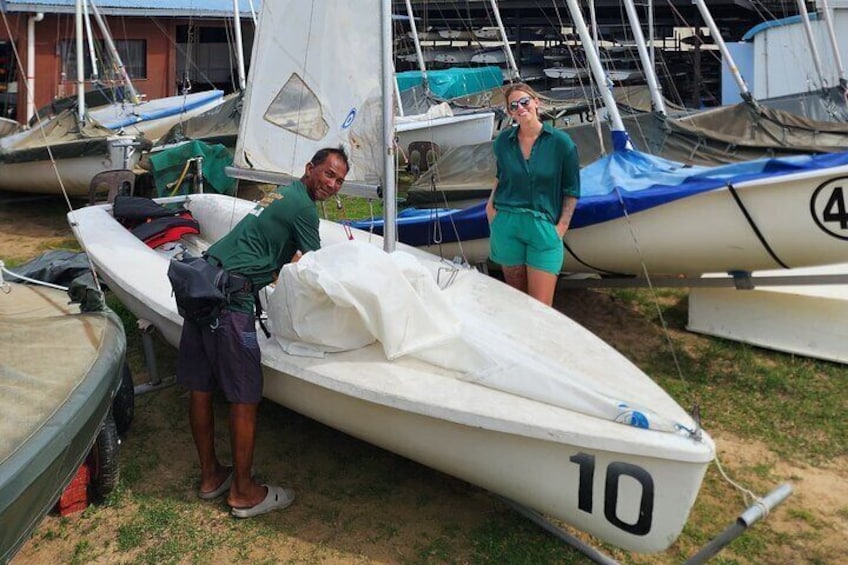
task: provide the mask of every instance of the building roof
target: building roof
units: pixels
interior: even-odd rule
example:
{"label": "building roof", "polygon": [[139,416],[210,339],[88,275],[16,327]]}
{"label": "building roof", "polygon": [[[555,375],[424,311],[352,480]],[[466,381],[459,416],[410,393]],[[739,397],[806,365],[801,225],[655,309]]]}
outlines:
{"label": "building roof", "polygon": [[[753,27],[742,36],[742,41],[752,41],[755,36],[769,29],[795,25],[803,22],[802,16],[798,15],[780,19],[776,19],[763,22]],[[810,13],[809,16],[810,21],[815,21],[819,19],[819,13]]]}
{"label": "building roof", "polygon": [[[179,17],[233,17],[233,0],[87,0],[93,2],[103,15]],[[76,0],[4,0],[1,5],[6,12],[74,13]],[[259,12],[262,0],[239,0],[239,8],[242,17],[251,17],[251,3],[256,14]]]}

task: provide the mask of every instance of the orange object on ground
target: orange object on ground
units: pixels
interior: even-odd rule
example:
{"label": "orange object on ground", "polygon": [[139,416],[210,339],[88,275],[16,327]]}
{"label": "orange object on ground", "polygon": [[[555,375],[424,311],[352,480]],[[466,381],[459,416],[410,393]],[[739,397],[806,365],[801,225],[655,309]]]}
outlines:
{"label": "orange object on ground", "polygon": [[91,474],[88,463],[84,463],[78,470],[75,476],[60,496],[55,508],[61,516],[66,516],[84,510],[89,504],[88,489]]}

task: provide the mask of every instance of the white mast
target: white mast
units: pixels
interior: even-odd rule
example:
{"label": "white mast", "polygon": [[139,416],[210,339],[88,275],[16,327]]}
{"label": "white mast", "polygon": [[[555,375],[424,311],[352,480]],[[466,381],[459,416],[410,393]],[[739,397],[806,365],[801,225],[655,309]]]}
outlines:
{"label": "white mast", "polygon": [[76,54],[77,76],[77,97],[78,101],[77,105],[78,117],[81,123],[85,121],[86,108],[85,107],[85,88],[84,65],[84,57],[83,52],[84,46],[82,12],[82,0],[76,0],[75,7]]}
{"label": "white mast", "polygon": [[694,0],[704,21],[707,25],[713,38],[716,42],[722,55],[724,63],[728,65],[731,73],[739,88],[741,97],[747,102],[759,110],[759,105],[750,92],[735,62],[721,36],[718,28],[703,0]]}
{"label": "white mast", "polygon": [[244,60],[244,53],[241,29],[241,22],[239,0],[233,0],[234,20],[234,28],[236,47],[236,51],[237,67],[239,90],[244,92],[246,85],[246,78]]}
{"label": "white mast", "polygon": [[92,68],[92,80],[97,81],[99,76],[98,69],[97,59],[94,42],[88,10],[87,0],[83,0],[84,21],[88,42],[89,52]]}
{"label": "white mast", "polygon": [[832,16],[827,0],[819,0],[822,6],[821,11],[825,21],[834,57],[837,67],[840,84],[844,90],[848,90],[848,81],[845,72],[833,25]]}
{"label": "white mast", "polygon": [[93,0],[91,0],[91,6],[95,19],[103,34],[107,49],[118,67],[118,70],[126,87],[129,92],[131,102],[135,104],[139,103],[139,96],[132,83],[124,65],[118,53],[110,33]]}
{"label": "white mast", "polygon": [[393,84],[395,81],[393,59],[392,23],[391,16],[392,0],[382,0],[381,6],[382,38],[382,93],[383,163],[384,251],[389,252],[395,251],[396,229],[395,217],[396,213],[396,197],[395,174],[394,126],[393,122],[394,112],[393,96],[394,92]]}
{"label": "white mast", "polygon": [[572,17],[573,22],[582,42],[596,84],[602,96],[606,109],[609,114],[615,149],[631,148],[620,113],[607,83],[607,76],[601,64],[597,49],[593,41],[576,0],[567,0],[567,4]]}
{"label": "white mast", "polygon": [[642,33],[641,26],[635,7],[634,0],[625,0],[625,5],[627,13],[641,61],[644,69],[651,96],[653,110],[663,115],[667,114],[664,103],[652,59],[647,51],[644,37]]}
{"label": "white mast", "polygon": [[510,78],[514,80],[520,80],[520,73],[512,51],[509,44],[509,39],[502,21],[496,0],[490,0],[491,5],[496,22],[498,28],[504,45],[507,59],[510,70]]}
{"label": "white mast", "polygon": [[813,33],[808,12],[804,0],[796,0],[803,24],[804,29],[809,45],[815,69],[821,86],[826,86],[827,82],[823,73],[821,60]]}
{"label": "white mast", "polygon": [[419,69],[421,73],[423,86],[426,93],[430,92],[426,68],[420,43],[420,39],[418,35],[417,27],[413,13],[411,4],[411,0],[405,0],[407,12],[410,24],[410,28],[416,53]]}

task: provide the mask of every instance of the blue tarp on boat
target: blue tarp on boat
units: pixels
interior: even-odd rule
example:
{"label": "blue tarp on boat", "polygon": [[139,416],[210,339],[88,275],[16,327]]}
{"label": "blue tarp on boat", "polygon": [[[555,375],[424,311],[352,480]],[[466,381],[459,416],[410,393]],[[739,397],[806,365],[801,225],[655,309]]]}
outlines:
{"label": "blue tarp on boat", "polygon": [[813,155],[803,155],[757,160],[713,167],[687,166],[638,151],[627,150],[616,152],[589,165],[581,170],[581,196],[571,226],[581,227],[615,219],[624,215],[625,210],[631,214],[703,192],[746,181],[806,171],[812,171],[848,164],[848,152]]}
{"label": "blue tarp on boat", "polygon": [[[581,196],[571,223],[573,229],[613,220],[623,216],[625,212],[631,214],[704,192],[747,181],[808,171],[814,171],[848,164],[848,152],[771,158],[714,167],[687,166],[658,157],[632,150],[619,150],[581,169]],[[463,209],[405,209],[398,216],[398,237],[401,242],[415,246],[431,245],[438,239],[444,243],[488,237],[488,225],[485,212],[485,200]],[[351,221],[353,227],[382,234],[383,219]]]}
{"label": "blue tarp on boat", "polygon": [[180,114],[223,98],[223,90],[210,90],[181,96],[175,96],[151,100],[135,105],[129,103],[112,105],[100,108],[94,108],[89,111],[89,115],[101,125],[110,129],[116,129],[142,122]]}
{"label": "blue tarp on boat", "polygon": [[[485,66],[464,68],[456,67],[438,70],[427,70],[427,77],[431,93],[442,99],[449,99],[465,96],[498,87],[503,84],[503,76],[499,66]],[[396,79],[401,92],[422,84],[423,80],[421,71],[415,70],[396,73]]]}

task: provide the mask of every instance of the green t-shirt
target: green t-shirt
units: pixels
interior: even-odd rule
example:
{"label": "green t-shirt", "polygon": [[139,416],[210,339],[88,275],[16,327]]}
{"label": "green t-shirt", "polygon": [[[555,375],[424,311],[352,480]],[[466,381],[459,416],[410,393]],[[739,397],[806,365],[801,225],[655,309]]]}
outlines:
{"label": "green t-shirt", "polygon": [[513,127],[502,131],[495,140],[493,148],[497,163],[497,175],[498,183],[494,198],[495,209],[534,211],[555,224],[560,219],[564,197],[569,196],[580,198],[580,171],[578,154],[576,146],[568,134],[545,123],[532,148],[529,159],[525,160],[518,141],[518,127]]}
{"label": "green t-shirt", "polygon": [[[233,230],[210,247],[207,253],[218,261],[224,269],[232,273],[237,273],[250,279],[255,288],[261,288],[274,281],[283,265],[289,262],[296,251],[309,252],[320,248],[319,219],[315,203],[309,196],[305,185],[297,179],[291,185],[278,188],[276,192],[282,197],[265,206],[259,204],[235,226]],[[235,310],[251,312],[252,300],[245,296],[235,298],[231,306]]]}

